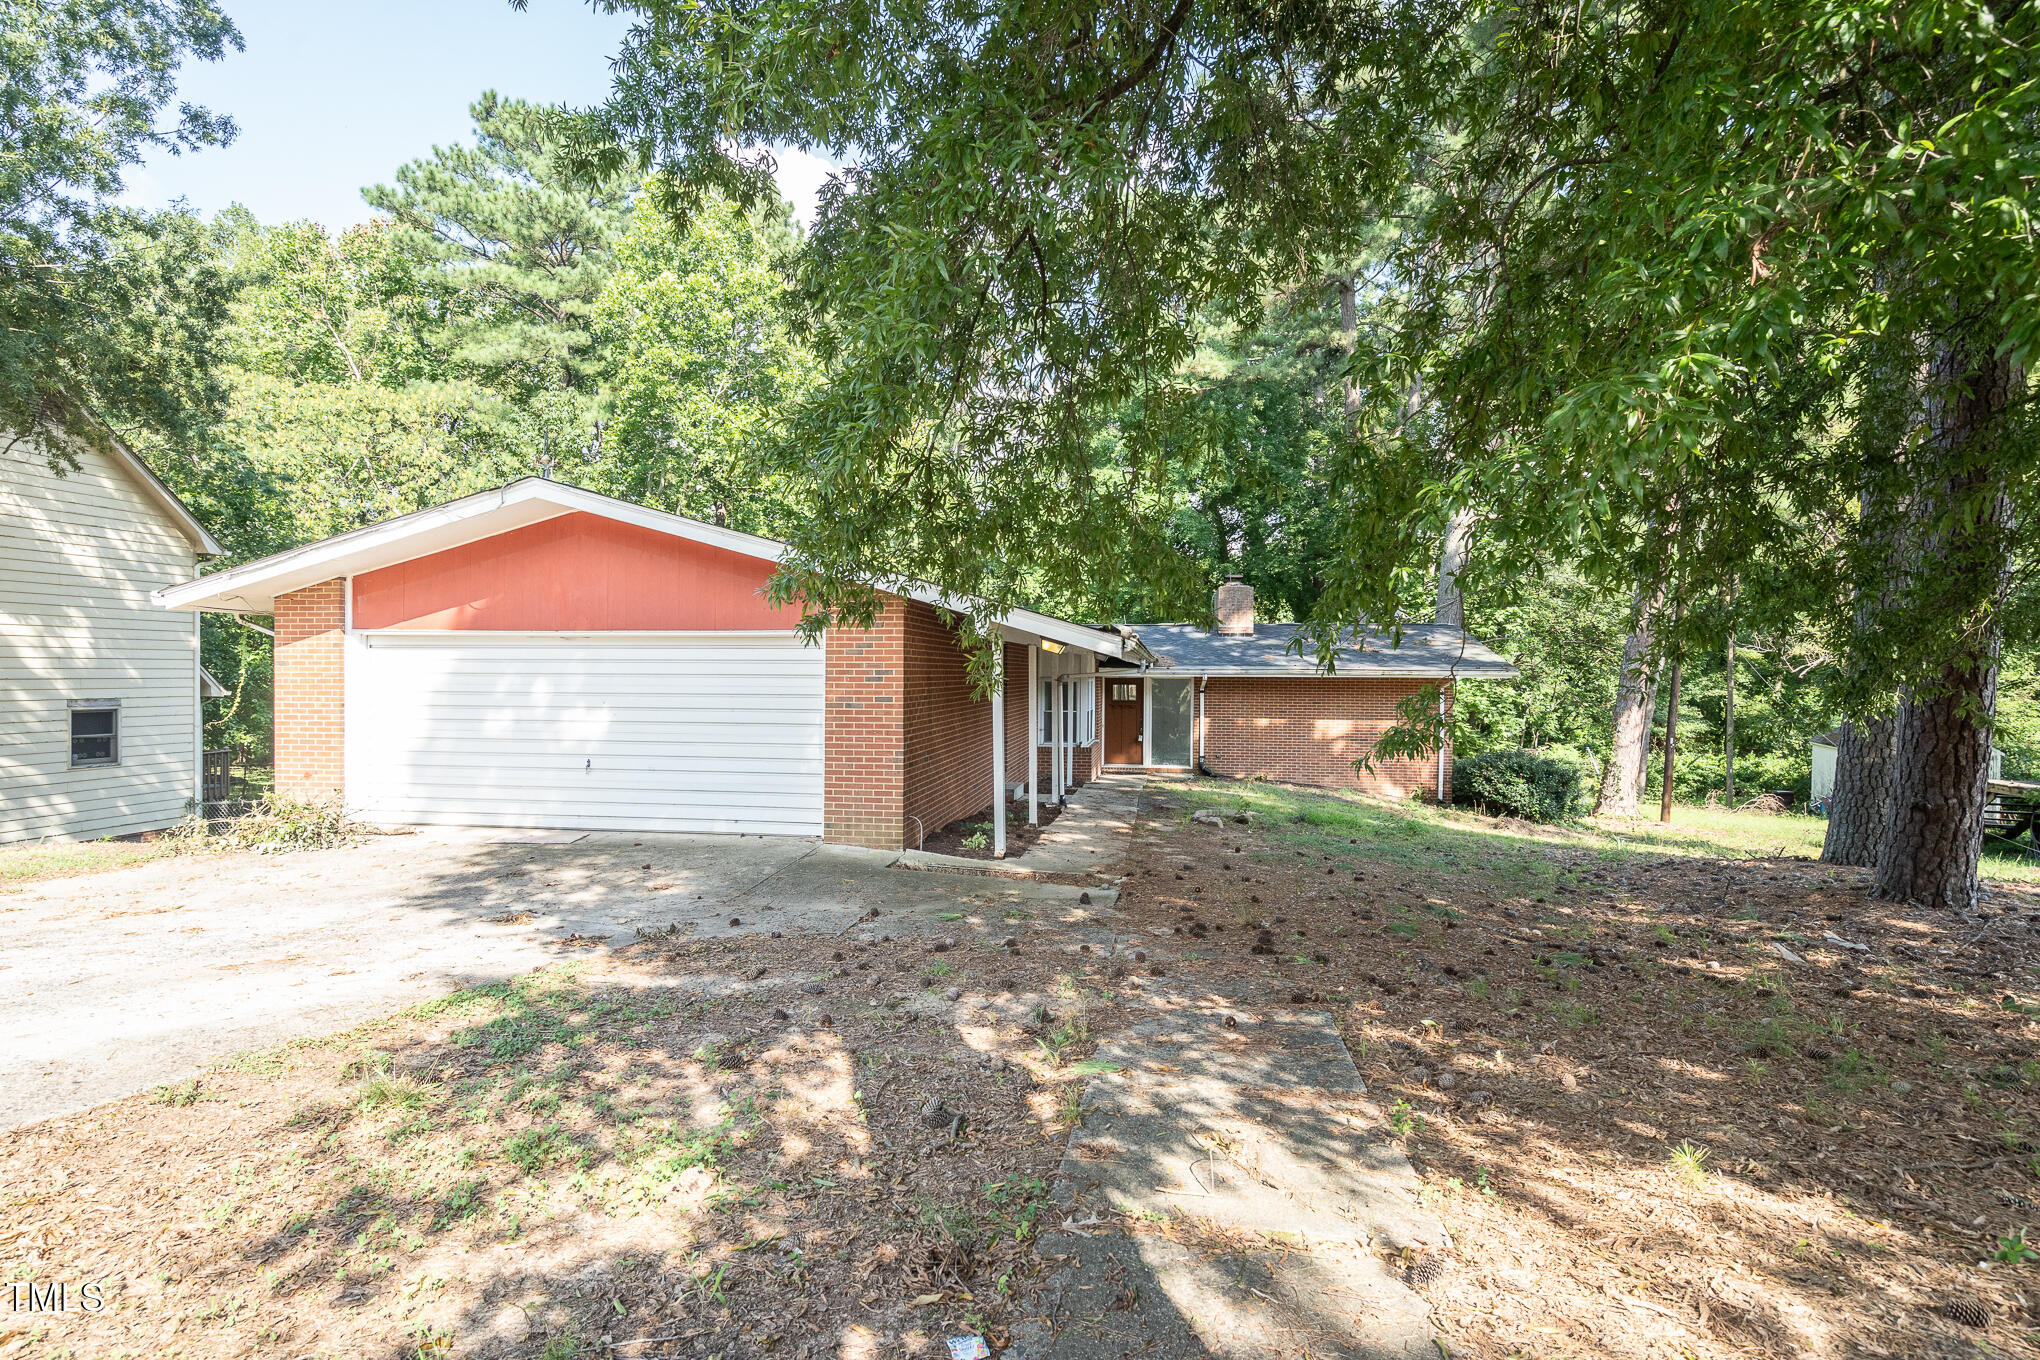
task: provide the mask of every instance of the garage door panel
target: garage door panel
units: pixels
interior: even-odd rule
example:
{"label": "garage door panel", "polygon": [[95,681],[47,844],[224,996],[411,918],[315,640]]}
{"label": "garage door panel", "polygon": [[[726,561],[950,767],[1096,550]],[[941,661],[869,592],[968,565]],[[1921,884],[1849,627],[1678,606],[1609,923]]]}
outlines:
{"label": "garage door panel", "polygon": [[566,753],[515,751],[478,755],[471,745],[435,739],[410,746],[402,756],[385,756],[388,761],[406,760],[412,766],[443,764],[468,769],[489,769],[528,774],[537,771],[585,772],[590,764],[613,772],[662,769],[678,761],[703,775],[780,774],[803,778],[819,777],[823,763],[805,744],[789,742],[716,748],[680,743],[652,743],[641,746],[612,742],[608,750],[591,745]]}
{"label": "garage door panel", "polygon": [[818,835],[822,829],[822,654],[786,634],[645,639],[376,634],[358,637],[348,656],[347,775],[350,805],[372,819],[421,823]]}

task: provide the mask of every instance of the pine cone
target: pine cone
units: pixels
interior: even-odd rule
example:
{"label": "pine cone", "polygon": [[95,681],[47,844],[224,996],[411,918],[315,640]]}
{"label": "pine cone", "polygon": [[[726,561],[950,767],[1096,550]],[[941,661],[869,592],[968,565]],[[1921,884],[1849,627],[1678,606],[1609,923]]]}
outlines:
{"label": "pine cone", "polygon": [[1945,1317],[1966,1326],[1980,1328],[1987,1326],[1990,1320],[1989,1308],[1980,1300],[1971,1294],[1944,1301],[1937,1310]]}
{"label": "pine cone", "polygon": [[1406,1278],[1410,1287],[1414,1289],[1427,1288],[1443,1278],[1447,1270],[1448,1260],[1441,1251],[1424,1251],[1408,1267]]}

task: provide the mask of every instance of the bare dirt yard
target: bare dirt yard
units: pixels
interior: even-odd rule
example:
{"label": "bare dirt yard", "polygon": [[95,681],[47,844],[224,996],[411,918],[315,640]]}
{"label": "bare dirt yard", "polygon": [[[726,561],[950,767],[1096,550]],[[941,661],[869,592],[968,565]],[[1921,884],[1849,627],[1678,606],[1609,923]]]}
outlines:
{"label": "bare dirt yard", "polygon": [[[2032,1352],[2039,1273],[2023,1244],[2040,1183],[2040,1062],[2032,943],[2040,902],[2029,883],[1995,883],[1985,912],[1952,919],[1871,902],[1861,876],[1812,863],[1817,822],[1691,813],[1681,825],[1544,829],[1268,785],[1170,784],[1136,833],[1117,904],[950,874],[950,903],[905,909],[872,898],[838,930],[792,914],[776,934],[748,921],[685,922],[606,949],[561,942],[549,967],[444,997],[343,1033],[246,1054],[184,1083],[0,1136],[0,1266],[7,1280],[100,1285],[103,1309],[0,1313],[0,1356],[505,1356],[936,1357],[965,1332],[1003,1349],[1039,1315],[1066,1209],[1051,1191],[1103,1040],[1125,1029],[1147,990],[1205,988],[1330,1013],[1452,1242],[1446,1254],[1389,1263],[1420,1288],[1444,1356],[1950,1356]],[[1314,1250],[1297,1235],[1217,1233],[1191,1216],[1124,1215],[1088,1225],[1242,1263]]]}

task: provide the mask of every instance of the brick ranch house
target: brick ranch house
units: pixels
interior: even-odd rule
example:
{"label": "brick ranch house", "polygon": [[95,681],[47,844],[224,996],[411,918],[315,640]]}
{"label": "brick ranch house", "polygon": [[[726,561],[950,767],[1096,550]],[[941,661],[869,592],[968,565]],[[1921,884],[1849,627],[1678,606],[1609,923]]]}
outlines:
{"label": "brick ranch house", "polygon": [[[1194,746],[1212,770],[1356,784],[1349,762],[1421,677],[1452,679],[1442,646],[1411,653],[1404,668],[1364,679],[1297,674],[1250,648],[1233,669],[1212,665],[1211,646],[1273,643],[1274,633],[1197,640],[1194,629],[1097,628],[1018,609],[1000,621],[1004,682],[989,700],[974,694],[944,594],[913,585],[885,593],[871,629],[830,629],[815,647],[797,636],[798,608],[770,605],[763,593],[783,545],[541,479],[531,478],[154,592],[165,609],[273,615],[276,791],[289,797],[340,798],[356,817],[390,823],[797,835],[885,849],[910,848],[935,829],[996,804],[994,848],[1004,848],[1004,786],[1024,795],[1029,816],[1112,763],[1165,766],[1181,755],[1182,680],[1195,684]],[[1432,797],[1446,764],[1434,760],[1384,767],[1366,786]],[[1514,672],[1471,642],[1456,674]],[[1127,742],[1125,685],[1138,694],[1143,726]]]}

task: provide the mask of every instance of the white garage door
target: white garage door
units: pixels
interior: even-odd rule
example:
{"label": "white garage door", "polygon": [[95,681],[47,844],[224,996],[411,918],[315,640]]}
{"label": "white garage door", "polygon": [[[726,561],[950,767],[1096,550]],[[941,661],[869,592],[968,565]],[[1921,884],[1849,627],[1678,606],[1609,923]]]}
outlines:
{"label": "white garage door", "polygon": [[346,664],[346,783],[349,807],[368,819],[402,823],[806,835],[822,833],[824,655],[788,634],[559,636],[522,634],[410,635],[358,634]]}

